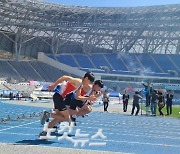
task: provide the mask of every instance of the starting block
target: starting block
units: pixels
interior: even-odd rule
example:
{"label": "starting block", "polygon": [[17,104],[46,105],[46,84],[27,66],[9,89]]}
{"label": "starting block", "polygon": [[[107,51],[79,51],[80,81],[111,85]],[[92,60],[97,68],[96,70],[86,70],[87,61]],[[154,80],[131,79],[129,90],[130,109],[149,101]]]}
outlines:
{"label": "starting block", "polygon": [[5,120],[7,119],[1,118],[1,123],[5,123],[7,121]]}
{"label": "starting block", "polygon": [[40,113],[33,112],[33,113],[26,116],[25,114],[19,115],[15,115],[15,117],[13,118],[9,115],[8,114],[6,119],[6,117],[4,117],[0,119],[0,123],[6,123],[8,121],[16,121],[22,119],[28,118],[39,117],[40,115]]}

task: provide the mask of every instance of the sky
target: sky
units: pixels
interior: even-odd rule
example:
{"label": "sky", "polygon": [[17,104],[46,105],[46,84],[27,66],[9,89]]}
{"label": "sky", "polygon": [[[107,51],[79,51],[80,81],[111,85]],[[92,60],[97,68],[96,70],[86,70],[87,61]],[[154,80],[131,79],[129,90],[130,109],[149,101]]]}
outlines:
{"label": "sky", "polygon": [[69,5],[82,6],[100,7],[128,7],[145,6],[151,6],[158,5],[175,4],[180,4],[180,0],[43,0],[43,1],[56,3],[61,4]]}

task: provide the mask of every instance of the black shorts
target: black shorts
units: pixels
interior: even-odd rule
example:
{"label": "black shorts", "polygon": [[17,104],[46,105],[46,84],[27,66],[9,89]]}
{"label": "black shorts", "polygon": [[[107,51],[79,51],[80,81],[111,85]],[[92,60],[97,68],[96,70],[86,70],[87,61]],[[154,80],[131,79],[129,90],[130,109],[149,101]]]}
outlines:
{"label": "black shorts", "polygon": [[73,93],[70,93],[66,95],[65,100],[64,98],[65,105],[70,106],[71,99],[73,99]]}
{"label": "black shorts", "polygon": [[60,110],[58,111],[63,111],[67,110],[65,103],[62,96],[60,94],[56,93],[53,95],[54,108]]}
{"label": "black shorts", "polygon": [[86,103],[80,100],[75,99],[71,99],[70,105],[70,109],[75,110],[76,108],[77,107],[82,108],[82,106]]}

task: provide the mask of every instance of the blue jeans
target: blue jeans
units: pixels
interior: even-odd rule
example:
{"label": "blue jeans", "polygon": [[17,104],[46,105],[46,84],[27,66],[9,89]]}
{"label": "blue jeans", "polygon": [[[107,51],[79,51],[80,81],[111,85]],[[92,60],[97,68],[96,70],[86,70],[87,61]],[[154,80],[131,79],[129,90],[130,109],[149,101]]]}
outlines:
{"label": "blue jeans", "polygon": [[151,98],[149,94],[146,94],[146,107],[149,107],[150,105],[150,100]]}
{"label": "blue jeans", "polygon": [[157,103],[155,102],[151,102],[151,109],[152,115],[156,115],[156,113]]}

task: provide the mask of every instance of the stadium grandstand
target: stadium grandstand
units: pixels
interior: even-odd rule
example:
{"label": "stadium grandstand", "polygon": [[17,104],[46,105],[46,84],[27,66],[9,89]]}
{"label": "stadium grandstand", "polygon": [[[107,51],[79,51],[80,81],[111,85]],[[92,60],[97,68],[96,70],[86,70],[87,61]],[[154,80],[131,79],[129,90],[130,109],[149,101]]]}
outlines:
{"label": "stadium grandstand", "polygon": [[169,5],[145,7],[117,8],[90,7],[68,6],[40,1],[28,0],[1,0],[0,3],[0,51],[1,49],[0,72],[1,78],[23,82],[31,80],[51,82],[55,80],[61,75],[66,74],[80,77],[88,70],[94,72],[97,78],[101,78],[107,85],[115,90],[122,90],[126,87],[130,87],[134,85],[141,87],[141,82],[151,81],[155,85],[161,85],[166,84],[178,87],[180,83],[180,42],[179,37],[180,33],[179,29],[180,25],[179,20],[180,5]]}

